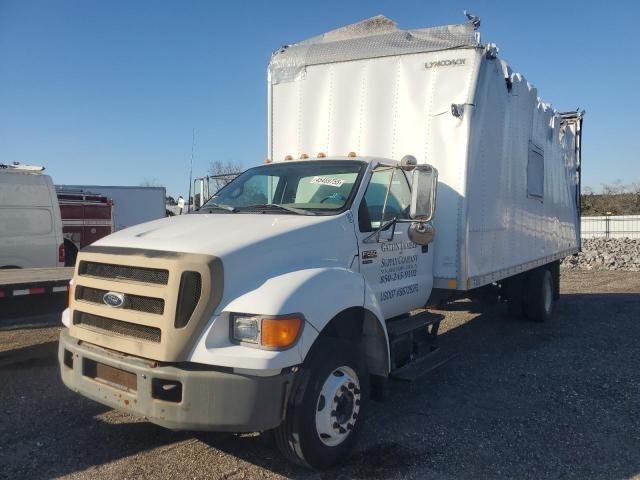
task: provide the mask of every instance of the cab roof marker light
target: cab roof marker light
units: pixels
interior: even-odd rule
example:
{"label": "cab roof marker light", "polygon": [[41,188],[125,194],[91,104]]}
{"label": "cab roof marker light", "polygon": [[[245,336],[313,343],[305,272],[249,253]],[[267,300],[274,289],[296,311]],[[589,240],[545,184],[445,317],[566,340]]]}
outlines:
{"label": "cab roof marker light", "polygon": [[352,152],[349,152],[347,156],[351,158],[353,158],[357,157],[357,156],[356,152],[350,151]]}
{"label": "cab roof marker light", "polygon": [[302,154],[300,157],[300,159],[307,159],[309,158],[308,154]]}
{"label": "cab roof marker light", "polygon": [[327,156],[324,152],[320,152],[317,154],[317,158],[326,158]]}
{"label": "cab roof marker light", "polygon": [[265,164],[269,164],[273,162],[272,161],[270,158],[266,158],[263,163]]}
{"label": "cab roof marker light", "polygon": [[284,158],[285,161],[293,160],[293,157],[290,155],[286,155]]}

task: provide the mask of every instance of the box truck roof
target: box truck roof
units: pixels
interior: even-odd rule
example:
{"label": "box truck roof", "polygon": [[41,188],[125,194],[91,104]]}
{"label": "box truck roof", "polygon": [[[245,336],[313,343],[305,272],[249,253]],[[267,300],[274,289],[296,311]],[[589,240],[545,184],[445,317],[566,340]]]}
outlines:
{"label": "box truck roof", "polygon": [[480,37],[473,23],[408,30],[400,30],[394,21],[380,15],[326,33],[292,45],[285,46],[274,52],[270,65],[271,82],[275,84],[292,80],[303,74],[307,66],[389,56],[445,50],[468,47],[474,48],[480,46]]}

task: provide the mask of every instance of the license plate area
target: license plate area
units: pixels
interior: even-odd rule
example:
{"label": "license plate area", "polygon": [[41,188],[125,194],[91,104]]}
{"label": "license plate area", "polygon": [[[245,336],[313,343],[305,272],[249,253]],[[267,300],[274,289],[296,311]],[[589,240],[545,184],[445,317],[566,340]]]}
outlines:
{"label": "license plate area", "polygon": [[83,358],[83,375],[94,380],[112,387],[130,392],[137,392],[137,378],[136,374],[114,367],[89,359]]}

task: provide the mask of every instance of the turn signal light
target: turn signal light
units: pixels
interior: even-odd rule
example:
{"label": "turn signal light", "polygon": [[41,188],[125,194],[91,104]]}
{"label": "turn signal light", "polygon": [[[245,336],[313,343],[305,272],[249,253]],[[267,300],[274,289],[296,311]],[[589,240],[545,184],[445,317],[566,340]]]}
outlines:
{"label": "turn signal light", "polygon": [[70,280],[68,286],[68,306],[71,306],[72,301],[73,297],[73,280]]}
{"label": "turn signal light", "polygon": [[276,348],[285,348],[290,346],[297,340],[302,324],[301,318],[297,317],[289,317],[291,318],[263,319],[261,323],[261,345],[265,347]]}

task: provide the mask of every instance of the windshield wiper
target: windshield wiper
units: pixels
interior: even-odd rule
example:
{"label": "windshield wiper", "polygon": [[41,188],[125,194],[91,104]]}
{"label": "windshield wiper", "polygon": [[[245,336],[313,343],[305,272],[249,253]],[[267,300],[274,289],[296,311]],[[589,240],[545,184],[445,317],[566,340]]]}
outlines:
{"label": "windshield wiper", "polygon": [[200,208],[202,209],[215,208],[224,210],[235,213],[237,211],[236,208],[228,205],[215,203],[207,203]]}
{"label": "windshield wiper", "polygon": [[257,209],[266,208],[277,208],[301,215],[316,215],[316,213],[311,211],[279,204],[269,203],[267,204],[255,205],[251,205],[247,208],[253,208]]}

